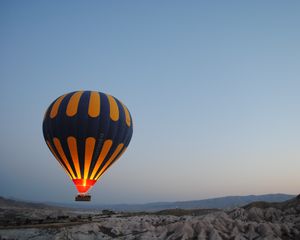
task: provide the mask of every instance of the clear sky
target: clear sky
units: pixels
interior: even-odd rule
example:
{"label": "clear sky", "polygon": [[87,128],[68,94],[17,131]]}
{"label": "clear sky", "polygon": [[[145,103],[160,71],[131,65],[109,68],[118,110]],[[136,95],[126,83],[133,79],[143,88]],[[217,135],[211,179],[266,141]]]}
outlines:
{"label": "clear sky", "polygon": [[300,193],[300,1],[85,1],[0,1],[0,81],[1,85],[0,106],[0,195],[39,201],[73,202],[76,191],[75,187],[47,148],[42,135],[42,123],[44,111],[55,98],[67,92],[83,89],[110,93],[125,103],[131,112],[134,123],[133,138],[125,154],[104,176],[91,191],[93,203],[139,203],[157,201],[191,200],[228,195],[258,194],[283,192],[295,194]]}

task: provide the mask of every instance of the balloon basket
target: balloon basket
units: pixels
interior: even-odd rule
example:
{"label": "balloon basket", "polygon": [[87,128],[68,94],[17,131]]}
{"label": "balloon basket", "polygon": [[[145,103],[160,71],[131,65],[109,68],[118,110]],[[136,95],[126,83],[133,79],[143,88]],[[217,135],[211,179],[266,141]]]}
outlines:
{"label": "balloon basket", "polygon": [[91,195],[79,194],[75,197],[75,201],[91,201]]}

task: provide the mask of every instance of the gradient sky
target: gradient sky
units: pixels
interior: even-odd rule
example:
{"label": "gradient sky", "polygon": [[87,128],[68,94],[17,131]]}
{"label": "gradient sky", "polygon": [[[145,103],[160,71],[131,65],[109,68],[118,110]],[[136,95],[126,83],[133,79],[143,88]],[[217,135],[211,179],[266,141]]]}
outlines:
{"label": "gradient sky", "polygon": [[0,106],[0,195],[38,201],[73,202],[77,190],[51,154],[44,142],[42,131],[43,112],[55,98],[67,92],[78,90],[96,90],[112,94],[126,104],[133,116],[134,126],[133,138],[125,154],[103,177],[91,191],[93,203],[139,203],[157,201],[191,200],[228,195],[275,193],[279,192],[297,194],[300,189],[300,1],[85,1],[8,1],[0,1],[0,81],[1,85]]}

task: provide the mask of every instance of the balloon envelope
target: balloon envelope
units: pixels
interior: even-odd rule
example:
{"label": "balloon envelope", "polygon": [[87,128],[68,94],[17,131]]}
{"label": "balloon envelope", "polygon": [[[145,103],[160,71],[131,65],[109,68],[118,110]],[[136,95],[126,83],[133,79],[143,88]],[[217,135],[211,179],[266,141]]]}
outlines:
{"label": "balloon envelope", "polygon": [[43,125],[43,132],[45,140],[50,150],[72,180],[80,194],[85,194],[96,182],[103,174],[125,151],[131,139],[133,131],[132,120],[131,116],[126,106],[116,98],[110,95],[104,93],[93,91],[78,91],[63,95],[58,98],[50,105],[45,114]]}

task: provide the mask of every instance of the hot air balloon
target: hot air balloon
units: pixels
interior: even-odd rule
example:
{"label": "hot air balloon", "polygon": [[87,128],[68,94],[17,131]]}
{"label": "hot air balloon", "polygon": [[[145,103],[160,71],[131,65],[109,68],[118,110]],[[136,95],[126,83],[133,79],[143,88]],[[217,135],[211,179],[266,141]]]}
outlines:
{"label": "hot air balloon", "polygon": [[126,106],[116,98],[107,94],[95,91],[77,91],[62,95],[50,104],[45,114],[43,122],[43,134],[47,145],[54,156],[74,183],[78,191],[75,201],[90,201],[91,197],[88,193],[90,189],[101,177],[110,166],[120,158],[128,146],[132,136],[133,130],[132,118]]}

